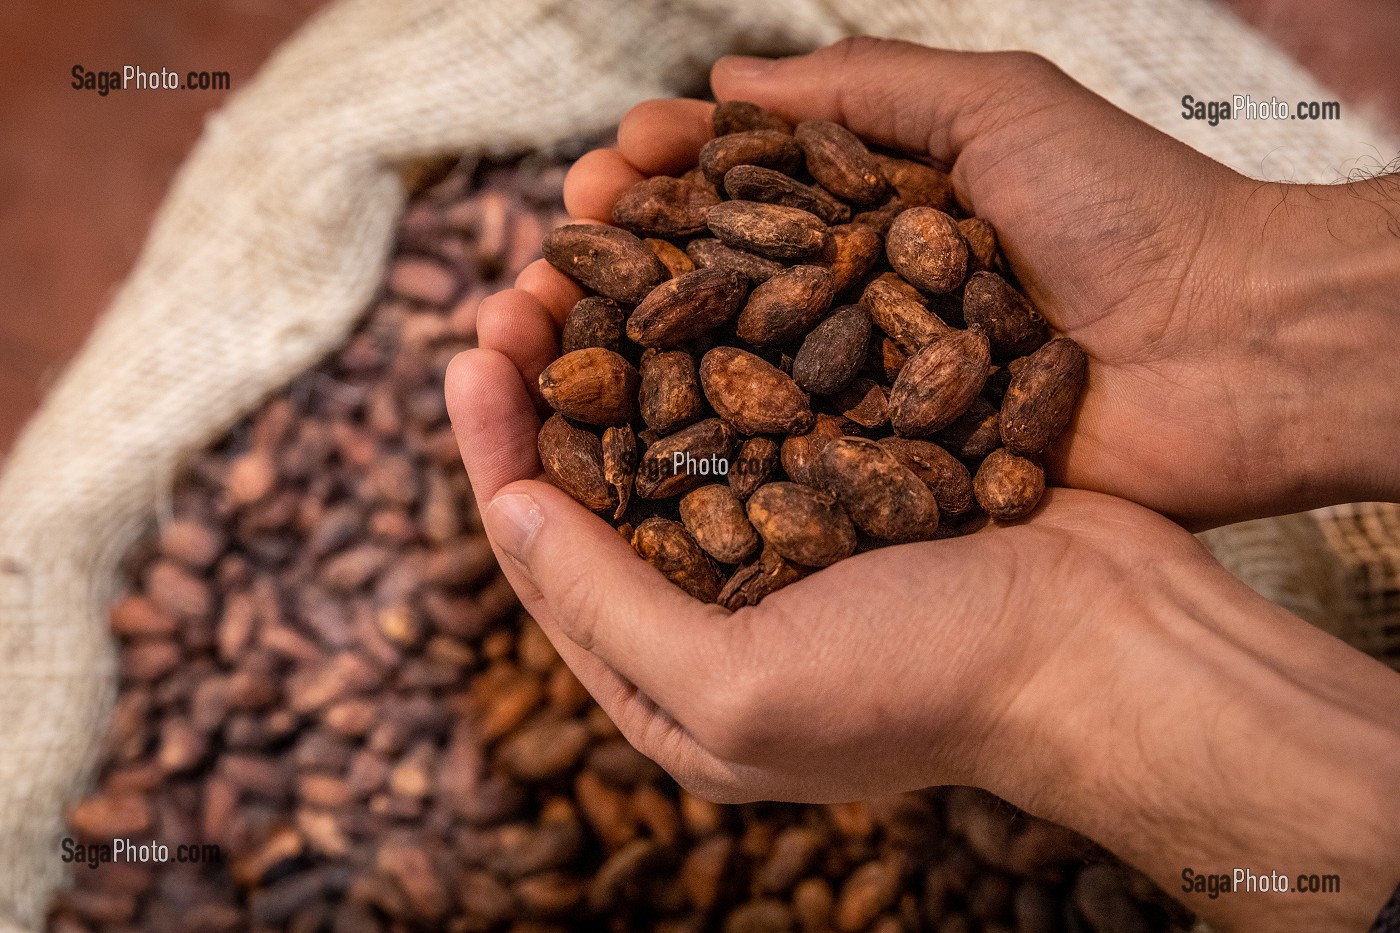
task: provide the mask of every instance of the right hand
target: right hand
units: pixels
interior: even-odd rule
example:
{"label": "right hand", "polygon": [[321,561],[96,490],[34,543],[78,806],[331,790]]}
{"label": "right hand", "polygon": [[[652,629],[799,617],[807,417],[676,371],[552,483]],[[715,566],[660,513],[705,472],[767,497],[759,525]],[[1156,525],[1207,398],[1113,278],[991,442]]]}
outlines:
{"label": "right hand", "polygon": [[[1384,204],[1338,195],[1345,190],[1266,184],[1246,178],[1127,115],[1035,55],[957,53],[886,40],[856,37],[803,56],[774,60],[721,58],[711,76],[717,98],[751,100],[794,121],[817,118],[839,121],[869,141],[931,158],[949,168],[964,207],[995,225],[1005,254],[1025,290],[1051,323],[1083,345],[1092,363],[1079,413],[1049,461],[1058,483],[1124,496],[1197,528],[1341,501],[1400,496],[1400,470],[1384,457],[1383,431],[1395,439],[1400,413],[1387,388],[1400,382],[1400,356],[1390,323],[1370,310],[1399,276]],[[692,164],[709,133],[708,104],[675,99],[635,107],[621,125],[618,150],[590,153],[572,171],[564,193],[574,215],[607,219],[616,194],[646,173],[677,173]]]}

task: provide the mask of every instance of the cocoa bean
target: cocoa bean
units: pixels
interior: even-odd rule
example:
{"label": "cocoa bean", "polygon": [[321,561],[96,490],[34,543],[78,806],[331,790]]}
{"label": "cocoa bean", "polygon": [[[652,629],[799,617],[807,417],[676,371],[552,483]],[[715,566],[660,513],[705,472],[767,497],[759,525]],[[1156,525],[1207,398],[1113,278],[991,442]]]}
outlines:
{"label": "cocoa bean", "polygon": [[714,238],[696,238],[687,245],[685,252],[697,267],[729,270],[741,274],[749,286],[756,286],[782,271],[784,267],[774,260],[731,247]]}
{"label": "cocoa bean", "polygon": [[895,192],[895,196],[904,208],[928,207],[951,213],[956,205],[955,193],[950,176],[945,172],[912,160],[881,154],[872,154],[876,162],[880,166]]}
{"label": "cocoa bean", "polygon": [[620,302],[636,304],[667,277],[667,270],[641,240],[625,230],[596,224],[569,224],[553,230],[544,237],[542,249],[544,257],[550,264],[594,292]]}
{"label": "cocoa bean", "polygon": [[845,436],[844,421],[826,414],[817,414],[812,429],[802,434],[790,434],[782,443],[780,451],[781,465],[791,480],[809,486],[817,486],[816,464],[822,450],[829,441]]}
{"label": "cocoa bean", "polygon": [[696,264],[684,250],[666,240],[651,238],[645,238],[644,242],[653,252],[669,272],[670,278],[676,278],[695,270]]}
{"label": "cocoa bean", "polygon": [[742,305],[747,289],[744,277],[733,270],[703,268],[663,283],[644,298],[627,321],[626,331],[629,338],[642,346],[660,348],[674,347],[704,335],[734,317]]}
{"label": "cocoa bean", "polygon": [[706,179],[716,186],[722,185],[725,174],[736,165],[758,165],[789,175],[801,168],[804,151],[790,133],[772,129],[752,129],[719,135],[705,144],[698,153],[699,165]]}
{"label": "cocoa bean", "polygon": [[712,127],[715,137],[754,130],[772,130],[791,134],[792,125],[785,120],[753,103],[745,101],[726,101],[717,104],[711,114]]}
{"label": "cocoa bean", "polygon": [[857,379],[831,399],[831,405],[844,418],[867,431],[873,431],[887,424],[889,420],[888,394],[884,388],[872,380],[866,379]]}
{"label": "cocoa bean", "polygon": [[892,267],[907,281],[922,291],[929,293],[951,292],[962,283],[967,271],[968,254],[967,245],[952,217],[934,208],[920,207],[901,212],[891,224],[886,241],[886,253]]}
{"label": "cocoa bean", "polygon": [[931,442],[899,437],[881,438],[878,443],[923,481],[935,497],[941,515],[962,515],[969,511],[974,503],[972,479],[966,466],[946,450]]}
{"label": "cocoa bean", "polygon": [[980,397],[973,399],[967,410],[946,427],[935,433],[931,439],[959,458],[965,460],[980,460],[1001,445],[998,410]]}
{"label": "cocoa bean", "polygon": [[732,248],[750,251],[774,259],[797,259],[815,256],[826,247],[828,236],[826,226],[819,217],[801,209],[751,201],[725,201],[711,208],[707,214],[708,229],[721,241]]}
{"label": "cocoa bean", "polygon": [[757,558],[737,568],[726,583],[717,599],[717,603],[734,612],[743,607],[756,605],[769,595],[805,576],[810,570],[788,561],[770,547],[765,546]]}
{"label": "cocoa bean", "polygon": [[835,290],[838,294],[853,288],[870,272],[882,255],[884,244],[882,235],[868,224],[847,223],[829,227],[827,247],[814,261],[829,268],[834,276]]}
{"label": "cocoa bean", "polygon": [[695,489],[682,498],[679,506],[682,523],[699,545],[714,558],[723,563],[738,563],[746,559],[758,549],[758,536],[747,518],[744,505],[727,485],[711,484]]}
{"label": "cocoa bean", "polygon": [[566,317],[561,336],[562,350],[564,354],[588,348],[600,348],[616,352],[621,349],[626,315],[614,300],[599,296],[590,296],[582,299],[574,305]]}
{"label": "cocoa bean", "polygon": [[635,436],[630,426],[606,428],[602,439],[604,478],[614,488],[618,504],[613,517],[619,520],[628,508],[637,465],[637,444]]}
{"label": "cocoa bean", "polygon": [[1007,448],[1022,454],[1034,454],[1045,450],[1061,433],[1071,418],[1087,373],[1087,359],[1081,348],[1070,338],[1055,338],[1027,357],[1011,379],[1001,407],[1000,434]]}
{"label": "cocoa bean", "polygon": [[879,164],[860,139],[843,126],[829,121],[811,120],[799,123],[794,130],[794,137],[801,146],[808,170],[816,180],[834,195],[853,204],[866,205],[876,203],[889,194],[889,183]]}
{"label": "cocoa bean", "polygon": [[620,355],[610,350],[593,347],[574,351],[558,358],[541,372],[538,380],[542,397],[559,413],[587,424],[604,426],[625,424],[637,415],[637,391],[640,379],[636,369]]}
{"label": "cocoa bean", "polygon": [[711,559],[681,524],[660,517],[651,517],[638,525],[632,539],[632,546],[642,558],[655,567],[672,582],[701,602],[714,602],[724,582]]}
{"label": "cocoa bean", "polygon": [[890,337],[907,354],[914,354],[932,342],[952,332],[952,328],[930,312],[918,291],[894,273],[884,273],[867,286],[861,297],[861,303],[867,308],[874,323]]}
{"label": "cocoa bean", "polygon": [[635,493],[643,499],[660,499],[682,494],[729,471],[729,458],[737,441],[734,430],[722,420],[711,417],[658,440],[646,448],[639,466],[635,484]]}
{"label": "cocoa bean", "polygon": [[856,544],[854,526],[833,495],[792,482],[774,482],[761,487],[747,501],[747,513],[751,522],[765,542],[783,557],[796,563],[812,567],[824,567],[853,553]]}
{"label": "cocoa bean", "polygon": [[964,292],[963,311],[967,324],[981,326],[987,334],[997,359],[1005,359],[1030,353],[1046,341],[1048,334],[1044,319],[1025,297],[994,272],[975,272],[968,280]]}
{"label": "cocoa bean", "polygon": [[938,508],[933,494],[920,478],[902,464],[896,456],[875,442],[861,438],[842,438],[825,445],[818,462],[818,476],[822,487],[835,495],[857,526],[873,536],[895,543],[925,540],[932,537],[938,526]]}
{"label": "cocoa bean", "polygon": [[648,352],[642,357],[639,402],[641,416],[649,428],[662,434],[668,434],[693,424],[702,417],[704,406],[695,360],[687,351],[674,351]]}
{"label": "cocoa bean", "polygon": [[724,176],[723,187],[729,198],[742,201],[747,200],[796,208],[815,215],[828,224],[848,223],[851,215],[850,208],[819,187],[808,186],[782,173],[756,165],[739,165],[729,170]]}
{"label": "cocoa bean", "polygon": [[999,521],[1009,522],[1024,517],[1034,509],[1044,492],[1045,482],[1043,470],[1035,463],[1004,448],[998,448],[985,458],[974,477],[974,489],[977,502],[990,516]]}
{"label": "cocoa bean", "polygon": [[613,206],[612,219],[617,225],[642,237],[668,238],[689,236],[703,231],[706,226],[706,212],[721,201],[712,188],[695,185],[681,179],[657,175],[638,182],[621,194]]}
{"label": "cocoa bean", "polygon": [[568,422],[562,415],[556,414],[547,419],[539,432],[538,447],[544,471],[549,481],[594,512],[613,511],[617,503],[615,490],[607,480],[604,467],[602,442],[597,436]]}
{"label": "cocoa bean", "polygon": [[999,248],[995,229],[990,223],[980,217],[972,217],[958,221],[959,231],[969,246],[968,270],[970,274],[986,271],[994,271],[998,264]]}
{"label": "cocoa bean", "polygon": [[779,443],[769,437],[758,436],[746,439],[741,445],[731,464],[728,476],[729,484],[737,499],[744,500],[758,487],[771,480],[779,465],[780,453]]}
{"label": "cocoa bean", "polygon": [[907,436],[927,435],[947,426],[967,410],[982,388],[990,368],[990,357],[987,339],[980,328],[972,327],[967,330],[953,332],[931,343],[912,356],[901,370],[890,393],[891,423],[896,433]]}
{"label": "cocoa bean", "polygon": [[862,305],[847,305],[836,310],[807,335],[793,362],[793,379],[802,390],[820,395],[830,395],[839,392],[851,383],[865,359],[871,332],[871,317]]}
{"label": "cocoa bean", "polygon": [[775,275],[753,289],[738,317],[735,329],[740,340],[758,347],[769,346],[797,339],[811,330],[828,310],[836,293],[834,277],[828,269],[812,265],[797,265]]}
{"label": "cocoa bean", "polygon": [[754,354],[732,347],[716,347],[704,355],[699,370],[701,385],[707,400],[721,418],[743,434],[804,431],[812,424],[812,415],[808,398],[786,374]]}

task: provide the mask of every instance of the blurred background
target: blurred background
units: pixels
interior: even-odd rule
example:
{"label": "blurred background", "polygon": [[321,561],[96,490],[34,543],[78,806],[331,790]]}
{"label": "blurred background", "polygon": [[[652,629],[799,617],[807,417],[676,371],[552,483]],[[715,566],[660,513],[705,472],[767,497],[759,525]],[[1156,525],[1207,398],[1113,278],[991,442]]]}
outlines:
{"label": "blurred background", "polygon": [[[0,17],[0,235],[0,460],[67,360],[71,358],[135,260],[153,216],[177,168],[201,132],[205,116],[223,103],[229,91],[99,95],[70,88],[75,63],[91,70],[119,69],[123,64],[230,72],[232,91],[244,86],[269,53],[327,0],[5,0]],[[1400,2],[1392,0],[1200,0],[1225,3],[1272,38],[1334,89],[1345,107],[1365,108],[1400,126]]]}

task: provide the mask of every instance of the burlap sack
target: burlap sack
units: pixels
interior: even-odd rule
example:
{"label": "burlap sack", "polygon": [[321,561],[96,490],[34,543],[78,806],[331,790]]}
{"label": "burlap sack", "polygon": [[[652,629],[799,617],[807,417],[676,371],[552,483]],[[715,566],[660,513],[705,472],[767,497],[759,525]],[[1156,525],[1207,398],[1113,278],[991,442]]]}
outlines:
{"label": "burlap sack", "polygon": [[[861,31],[963,48],[1028,48],[1042,52],[1118,104],[1213,156],[1253,175],[1331,181],[1348,172],[1354,156],[1395,150],[1356,113],[1339,123],[1186,123],[1179,115],[1182,94],[1218,100],[1240,93],[1298,101],[1333,97],[1220,9],[1199,0],[851,0],[693,0],[510,0],[346,0],[309,23],[215,119],[178,176],[136,268],[91,339],[16,446],[0,485],[0,931],[34,930],[60,877],[61,808],[86,782],[114,690],[113,651],[104,626],[118,558],[152,517],[181,456],[215,437],[268,391],[286,382],[337,342],[375,290],[404,192],[397,169],[406,161],[435,153],[530,149],[605,129],[637,100],[701,87],[708,62],[726,51],[785,52]],[[1265,592],[1315,620],[1373,609],[1394,622],[1397,522],[1393,509],[1359,508],[1211,535],[1210,541]],[[1391,603],[1352,605],[1344,592],[1378,565],[1387,569]]]}

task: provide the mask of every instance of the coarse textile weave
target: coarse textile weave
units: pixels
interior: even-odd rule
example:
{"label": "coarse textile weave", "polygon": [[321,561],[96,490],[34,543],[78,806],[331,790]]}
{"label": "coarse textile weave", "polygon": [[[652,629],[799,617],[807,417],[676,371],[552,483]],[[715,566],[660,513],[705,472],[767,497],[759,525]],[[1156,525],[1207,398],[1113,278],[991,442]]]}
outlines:
{"label": "coarse textile weave", "polygon": [[[65,869],[59,857],[63,805],[86,786],[115,689],[114,652],[105,624],[121,554],[151,521],[183,456],[219,435],[270,390],[284,384],[336,344],[377,289],[404,194],[403,166],[442,153],[519,152],[603,131],[639,100],[701,89],[709,62],[725,52],[772,53],[810,48],[850,33],[872,33],[967,49],[1025,48],[1039,51],[1112,101],[1216,158],[1256,177],[1333,181],[1396,147],[1359,114],[1331,123],[1191,123],[1180,118],[1180,97],[1321,100],[1334,96],[1240,23],[1206,0],[766,0],[458,0],[344,0],[310,21],[210,123],[173,185],[132,276],[11,454],[0,488],[0,933],[35,930]],[[1398,653],[1400,520],[1394,507],[1354,506],[1210,533],[1210,545],[1260,591],[1371,651]]]}

